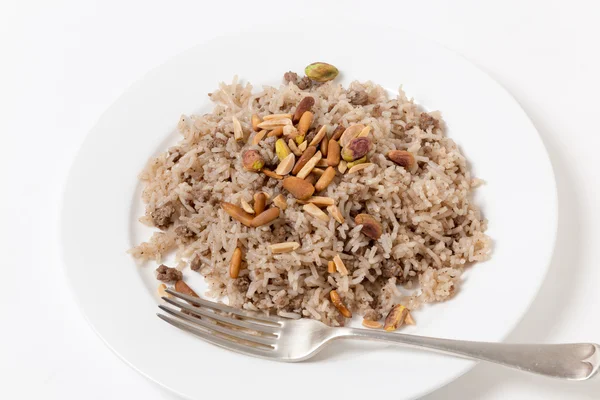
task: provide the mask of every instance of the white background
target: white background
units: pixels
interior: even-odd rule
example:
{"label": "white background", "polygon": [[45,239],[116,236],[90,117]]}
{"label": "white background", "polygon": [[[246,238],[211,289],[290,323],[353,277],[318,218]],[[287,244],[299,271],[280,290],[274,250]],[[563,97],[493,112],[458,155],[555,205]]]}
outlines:
{"label": "white background", "polygon": [[[6,399],[176,399],[131,369],[110,352],[83,319],[65,283],[58,248],[58,212],[67,171],[86,134],[104,110],[136,79],[177,53],[220,34],[258,25],[268,29],[269,22],[309,15],[348,30],[362,28],[343,24],[346,16],[359,14],[370,20],[380,19],[441,43],[462,54],[504,85],[524,107],[541,134],[555,168],[560,206],[558,241],[550,271],[537,300],[508,340],[551,342],[584,341],[600,342],[600,267],[597,254],[600,243],[600,213],[598,206],[600,163],[599,97],[600,81],[600,3],[595,1],[395,1],[387,3],[372,1],[295,1],[182,2],[57,0],[0,2],[0,239],[2,288],[0,292],[0,390]],[[425,399],[600,399],[600,378],[585,383],[565,383],[488,365],[480,365],[462,377]],[[505,143],[498,137],[498,151],[520,143]],[[524,199],[524,207],[535,207],[535,199]],[[290,45],[301,45],[301,38],[290,38]],[[505,160],[522,163],[526,175],[528,160]],[[527,221],[514,221],[516,230]],[[199,376],[198,385],[210,385]],[[356,49],[366,57],[369,49]],[[255,62],[261,62],[259,45]]]}

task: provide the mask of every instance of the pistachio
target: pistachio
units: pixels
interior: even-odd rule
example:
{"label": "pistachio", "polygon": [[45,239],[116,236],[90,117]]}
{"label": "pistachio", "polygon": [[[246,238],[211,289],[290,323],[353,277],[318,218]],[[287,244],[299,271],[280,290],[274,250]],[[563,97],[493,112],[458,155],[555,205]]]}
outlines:
{"label": "pistachio", "polygon": [[316,150],[317,150],[315,146],[309,146],[302,154],[296,163],[296,164],[292,170],[292,174],[297,174],[306,164],[313,156],[316,152]]}
{"label": "pistachio", "polygon": [[321,191],[325,189],[333,180],[335,178],[336,172],[334,167],[329,166],[325,171],[320,177],[315,185],[315,190],[317,191]]}
{"label": "pistachio", "polygon": [[351,140],[341,151],[341,155],[343,159],[349,162],[359,159],[365,156],[370,151],[372,147],[372,143],[370,139],[366,137],[358,137]]}
{"label": "pistachio", "polygon": [[276,167],[275,173],[283,176],[289,174],[294,166],[295,162],[295,156],[294,154],[290,152],[290,154],[285,158],[281,161],[277,168]]}
{"label": "pistachio", "polygon": [[329,222],[329,216],[322,211],[319,207],[314,204],[310,203],[303,205],[303,209],[304,211],[312,216],[325,222]]}
{"label": "pistachio", "polygon": [[246,150],[242,155],[242,163],[244,168],[249,171],[258,172],[263,168],[264,164],[264,160],[259,151],[255,150]]}
{"label": "pistachio", "polygon": [[365,327],[372,329],[377,329],[382,328],[383,325],[379,322],[366,319],[363,319],[362,324]]}
{"label": "pistachio", "polygon": [[367,157],[365,156],[361,158],[347,163],[348,170],[355,166],[361,164],[368,162],[367,161]]}
{"label": "pistachio", "polygon": [[333,166],[334,167],[338,165],[339,164],[341,155],[340,154],[340,146],[338,142],[332,138],[329,142],[328,146],[327,157],[327,162],[329,166]]}
{"label": "pistachio", "polygon": [[283,119],[290,119],[292,118],[292,114],[270,114],[272,115],[267,115],[263,117],[263,120],[268,121],[266,120]]}
{"label": "pistachio", "polygon": [[323,157],[327,157],[328,152],[329,140],[328,136],[326,135],[323,139],[320,144],[320,150],[323,156]]}
{"label": "pistachio", "polygon": [[261,120],[259,116],[255,114],[253,114],[251,120],[252,126],[254,131],[257,132],[261,130],[258,126],[261,122]]}
{"label": "pistachio", "polygon": [[241,199],[240,202],[241,205],[243,210],[250,214],[254,214],[255,212],[253,208],[250,205],[245,199]]}
{"label": "pistachio", "polygon": [[275,144],[275,148],[277,156],[280,161],[284,160],[287,156],[291,154],[291,152],[289,148],[284,139],[278,139]]}
{"label": "pistachio", "polygon": [[339,209],[336,205],[331,205],[327,207],[327,210],[334,219],[341,224],[342,224],[346,221],[345,220],[341,213]]}
{"label": "pistachio", "polygon": [[347,276],[348,274],[349,273],[339,254],[336,254],[336,256],[334,256],[333,260],[336,266],[337,271],[343,276]]}
{"label": "pistachio", "polygon": [[376,240],[380,238],[382,234],[383,230],[381,224],[375,218],[368,214],[360,213],[355,218],[355,223],[358,225],[362,225],[361,232],[366,236],[372,239]]}
{"label": "pistachio", "polygon": [[302,155],[302,151],[300,150],[296,144],[293,139],[289,139],[288,142],[289,149],[297,156],[299,157]]}
{"label": "pistachio", "polygon": [[296,109],[292,119],[293,123],[298,123],[302,116],[306,111],[310,111],[315,102],[314,98],[310,96],[307,96],[300,101]]}
{"label": "pistachio", "polygon": [[234,139],[237,141],[243,140],[244,136],[241,124],[238,119],[234,116],[232,118],[234,133]]}
{"label": "pistachio", "polygon": [[393,307],[388,314],[385,319],[384,330],[389,331],[393,331],[400,327],[403,323],[408,313],[408,309],[403,306],[398,304]]}
{"label": "pistachio", "polygon": [[273,201],[273,202],[275,205],[276,206],[282,210],[285,210],[287,207],[287,202],[285,197],[281,194],[280,194],[274,198]]}
{"label": "pistachio", "polygon": [[283,176],[279,175],[272,171],[264,168],[260,171],[264,174],[269,177],[274,179],[281,180],[283,179]]}
{"label": "pistachio", "polygon": [[322,126],[318,132],[309,144],[311,146],[317,146],[323,139],[327,134],[327,126],[325,125],[323,126]]}
{"label": "pistachio", "polygon": [[232,279],[236,279],[239,275],[240,270],[241,266],[242,256],[242,252],[241,248],[237,247],[236,248],[233,253],[230,263],[229,274]]}
{"label": "pistachio", "polygon": [[265,210],[267,197],[266,196],[264,192],[259,192],[254,195],[254,206],[253,210],[256,216],[260,214]]}
{"label": "pistachio", "polygon": [[305,73],[307,77],[314,81],[321,82],[326,82],[332,80],[337,76],[339,72],[337,68],[330,64],[322,62],[316,62],[309,65],[305,68]]}
{"label": "pistachio", "polygon": [[296,177],[286,177],[283,181],[283,187],[295,197],[296,199],[305,200],[311,197],[315,190],[313,185],[303,179]]}
{"label": "pistachio", "polygon": [[347,173],[348,174],[352,174],[357,172],[363,169],[365,169],[375,164],[371,163],[360,163],[362,164],[355,165],[350,168]]}
{"label": "pistachio", "polygon": [[303,168],[298,172],[297,177],[303,179],[307,177],[315,166],[317,162],[321,159],[322,156],[320,152],[316,152],[309,161],[305,164]]}
{"label": "pistachio", "polygon": [[336,272],[336,270],[335,263],[333,261],[329,261],[328,264],[328,270],[327,268],[328,273],[332,274]]}
{"label": "pistachio", "polygon": [[351,318],[352,314],[350,310],[345,306],[336,290],[332,290],[330,293],[330,298],[333,304],[343,316],[347,318]]}
{"label": "pistachio", "polygon": [[356,124],[358,125],[353,125],[349,127],[344,131],[339,140],[340,144],[342,148],[346,146],[351,140],[357,137],[364,128],[364,125],[360,124]]}
{"label": "pistachio", "polygon": [[267,137],[271,137],[275,136],[276,137],[280,137],[282,136],[284,131],[284,127],[280,126],[278,127],[276,127],[270,131],[267,135]]}
{"label": "pistachio", "polygon": [[255,134],[253,138],[252,143],[254,145],[258,145],[259,142],[264,138],[268,131],[266,130],[261,130]]}
{"label": "pistachio", "polygon": [[415,158],[412,153],[402,150],[392,150],[386,155],[389,159],[398,165],[406,169],[407,170],[411,170],[415,164]]}
{"label": "pistachio", "polygon": [[238,221],[247,226],[251,226],[251,222],[253,218],[251,214],[249,214],[239,207],[233,204],[225,202],[221,202],[222,208],[234,219]]}
{"label": "pistachio", "polygon": [[294,251],[300,247],[300,244],[297,242],[283,242],[285,243],[281,243],[273,244],[269,246],[273,254],[284,253]]}
{"label": "pistachio", "polygon": [[194,297],[199,297],[194,290],[189,287],[183,280],[177,280],[174,286],[175,290],[176,291],[183,294]]}
{"label": "pistachio", "polygon": [[335,129],[332,134],[331,139],[332,140],[336,141],[340,139],[341,135],[343,134],[346,129],[343,125],[338,125]]}
{"label": "pistachio", "polygon": [[304,136],[307,132],[311,125],[313,121],[314,115],[311,111],[306,111],[302,116],[299,121],[298,124],[298,130],[300,135]]}
{"label": "pistachio", "polygon": [[273,207],[266,210],[261,213],[254,218],[251,222],[251,227],[259,227],[270,223],[279,217],[280,211],[278,207]]}

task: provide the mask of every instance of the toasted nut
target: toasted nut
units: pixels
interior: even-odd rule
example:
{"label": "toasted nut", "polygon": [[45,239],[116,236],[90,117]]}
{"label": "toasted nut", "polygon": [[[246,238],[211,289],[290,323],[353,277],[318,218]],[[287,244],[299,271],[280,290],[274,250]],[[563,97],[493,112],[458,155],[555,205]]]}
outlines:
{"label": "toasted nut", "polygon": [[222,208],[234,219],[249,227],[250,227],[253,219],[253,216],[244,211],[243,209],[233,204],[226,202],[221,202]]}
{"label": "toasted nut", "polygon": [[330,293],[330,298],[333,304],[343,316],[347,318],[351,318],[352,314],[344,304],[336,290],[332,290]]}
{"label": "toasted nut", "polygon": [[306,111],[302,116],[299,121],[298,124],[298,130],[300,135],[305,135],[310,127],[313,121],[314,115],[311,111]]}
{"label": "toasted nut", "polygon": [[241,124],[238,119],[234,116],[232,118],[234,133],[234,138],[237,142],[244,139],[244,135]]}
{"label": "toasted nut", "polygon": [[294,251],[300,247],[300,244],[296,242],[285,242],[283,243],[273,244],[269,246],[273,254],[284,253]]}
{"label": "toasted nut", "polygon": [[253,208],[250,205],[245,199],[241,199],[240,202],[243,209],[245,211],[250,214],[254,214],[255,212]]}
{"label": "toasted nut", "polygon": [[357,137],[367,137],[372,129],[370,125],[362,129],[362,130],[358,135]]}
{"label": "toasted nut", "polygon": [[328,211],[335,220],[341,224],[342,224],[346,221],[345,220],[341,213],[339,209],[336,205],[331,205],[327,207]]}
{"label": "toasted nut", "polygon": [[311,173],[309,176],[304,179],[304,180],[308,182],[312,185],[314,186],[315,182],[316,184],[317,179],[316,175]]}
{"label": "toasted nut", "polygon": [[323,125],[309,144],[311,146],[317,146],[323,139],[327,134],[327,127],[325,124],[324,127]]}
{"label": "toasted nut", "polygon": [[183,294],[194,297],[199,297],[194,290],[189,287],[183,280],[177,280],[174,286],[175,291],[176,291]]}
{"label": "toasted nut", "polygon": [[375,164],[371,163],[360,163],[362,164],[355,165],[351,168],[348,170],[348,174],[352,174],[357,172],[361,170],[369,167]]}
{"label": "toasted nut", "polygon": [[408,325],[416,325],[416,323],[411,314],[409,310],[405,318],[404,322]]}
{"label": "toasted nut", "polygon": [[323,156],[323,157],[327,157],[329,144],[329,140],[328,136],[325,136],[321,142],[320,145],[320,150]]}
{"label": "toasted nut", "polygon": [[254,145],[258,145],[259,142],[264,138],[268,131],[266,130],[261,130],[255,134],[253,138],[252,143]]}
{"label": "toasted nut", "polygon": [[343,125],[338,125],[334,131],[333,132],[331,138],[331,140],[336,141],[338,141],[346,129]]}
{"label": "toasted nut", "polygon": [[342,157],[345,161],[350,162],[361,158],[367,155],[367,153],[372,149],[372,143],[370,139],[366,137],[358,137],[353,139],[342,149],[341,154]]}
{"label": "toasted nut", "polygon": [[286,143],[284,139],[278,139],[275,144],[275,148],[278,159],[281,161],[287,157],[291,153],[290,149]]}
{"label": "toasted nut", "polygon": [[321,191],[327,188],[327,187],[333,180],[335,178],[336,172],[334,168],[330,166],[325,171],[321,176],[315,185],[315,190],[317,191]]}
{"label": "toasted nut", "polygon": [[337,166],[340,162],[341,155],[340,154],[340,147],[339,143],[332,138],[329,142],[328,147],[327,158],[327,162],[329,166],[333,166],[333,167]]}
{"label": "toasted nut", "polygon": [[303,206],[303,210],[314,217],[323,221],[328,222],[330,217],[326,214],[318,207],[314,204],[310,203]]}
{"label": "toasted nut", "polygon": [[378,329],[383,327],[383,326],[380,322],[376,321],[369,320],[367,319],[363,319],[362,324],[365,327],[372,329]]}
{"label": "toasted nut", "polygon": [[293,123],[298,123],[300,120],[302,116],[306,111],[310,111],[315,102],[314,98],[310,96],[307,96],[300,101],[296,109],[292,119]]}
{"label": "toasted nut", "polygon": [[271,137],[275,136],[276,137],[280,137],[282,136],[284,131],[284,127],[280,126],[279,126],[270,131],[267,135],[267,137]]}
{"label": "toasted nut", "polygon": [[360,213],[355,218],[355,223],[358,225],[362,225],[361,232],[366,236],[372,239],[376,240],[380,238],[383,232],[382,225],[375,218],[368,214]]}
{"label": "toasted nut", "polygon": [[293,168],[295,163],[295,155],[291,152],[287,157],[282,160],[276,169],[275,172],[276,173],[283,176],[289,174]]}
{"label": "toasted nut", "polygon": [[305,139],[305,135],[296,135],[294,138],[294,140],[298,146],[298,148],[302,151],[303,151],[301,147],[302,143],[304,143]]}
{"label": "toasted nut", "polygon": [[289,149],[297,156],[299,157],[302,155],[302,151],[298,149],[298,147],[294,141],[293,139],[289,139],[288,142]]}
{"label": "toasted nut", "polygon": [[312,175],[316,175],[314,176],[318,179],[317,180],[323,175],[325,171],[323,169],[317,168],[313,168],[313,170],[311,172]]}
{"label": "toasted nut", "polygon": [[305,68],[305,73],[307,77],[314,81],[321,82],[326,82],[332,80],[337,76],[339,72],[337,68],[330,64],[322,62],[317,62],[309,65]]}
{"label": "toasted nut", "polygon": [[331,274],[336,272],[336,270],[335,263],[333,261],[329,261],[328,264],[328,268],[327,272]]}
{"label": "toasted nut", "polygon": [[242,155],[242,162],[244,169],[249,171],[258,172],[263,168],[264,164],[264,160],[258,150],[246,150]]}
{"label": "toasted nut", "polygon": [[232,279],[236,279],[239,275],[240,270],[241,266],[242,256],[242,252],[241,248],[237,247],[236,248],[233,253],[232,257],[230,261],[229,272],[229,274]]}
{"label": "toasted nut", "polygon": [[329,197],[318,196],[314,196],[305,201],[308,203],[314,204],[318,206],[329,206],[334,204],[334,199]]}
{"label": "toasted nut", "polygon": [[313,146],[309,146],[302,154],[296,163],[296,164],[292,170],[292,174],[297,174],[306,164],[312,157],[316,152],[317,148]]}
{"label": "toasted nut", "polygon": [[278,127],[282,127],[286,125],[292,125],[292,123],[291,119],[287,118],[281,118],[279,119],[272,119],[264,121],[259,124],[258,125],[259,128],[264,129],[274,129]]}
{"label": "toasted nut", "polygon": [[264,168],[260,171],[269,177],[275,179],[282,180],[283,178],[283,176],[279,175],[272,171]]}
{"label": "toasted nut", "polygon": [[415,164],[415,159],[413,154],[407,151],[401,150],[393,150],[388,153],[387,156],[393,162],[407,170],[411,170]]}
{"label": "toasted nut", "polygon": [[296,177],[286,177],[283,181],[283,187],[295,197],[296,199],[305,200],[311,197],[315,190],[313,185],[303,179]]}
{"label": "toasted nut", "polygon": [[265,210],[267,197],[265,193],[263,192],[259,192],[254,195],[254,208],[253,210],[257,216],[260,214]]}
{"label": "toasted nut", "polygon": [[303,142],[298,145],[298,149],[303,152],[305,151],[308,146],[308,143],[305,141]]}
{"label": "toasted nut", "polygon": [[321,159],[322,155],[320,152],[316,152],[311,158],[298,173],[297,177],[304,179],[310,173],[315,166],[317,162]]}
{"label": "toasted nut", "polygon": [[261,130],[258,126],[261,122],[261,120],[259,116],[255,114],[253,114],[251,120],[252,126],[254,131],[257,132]]}
{"label": "toasted nut", "polygon": [[283,135],[288,139],[294,139],[294,141],[299,134],[299,133],[296,127],[295,127],[291,125],[285,125],[287,126],[283,127]]}
{"label": "toasted nut", "polygon": [[290,119],[292,118],[292,114],[270,114],[272,115],[267,115],[263,117],[263,120],[268,121],[266,120],[285,119]]}
{"label": "toasted nut", "polygon": [[385,319],[384,330],[389,331],[393,331],[400,327],[403,323],[408,313],[408,309],[403,306],[398,304],[393,307],[388,314]]}
{"label": "toasted nut", "polygon": [[287,202],[285,197],[281,194],[280,194],[274,198],[273,201],[273,202],[275,205],[276,206],[282,210],[285,210],[287,207]]}
{"label": "toasted nut", "polygon": [[276,206],[264,211],[255,217],[251,222],[251,227],[259,227],[270,223],[279,217],[280,211]]}
{"label": "toasted nut", "polygon": [[[321,168],[325,168],[328,167],[328,164],[326,159],[321,158],[317,163],[315,167]],[[321,154],[323,154],[322,151]]]}
{"label": "toasted nut", "polygon": [[341,160],[338,165],[338,171],[343,174],[347,169],[347,165],[346,161],[342,160]]}
{"label": "toasted nut", "polygon": [[344,131],[339,140],[340,145],[342,148],[346,146],[351,140],[357,137],[364,128],[365,126],[361,124],[357,124],[349,127]]}
{"label": "toasted nut", "polygon": [[341,274],[340,275],[344,276],[348,275],[348,271],[340,256],[338,255],[340,254],[336,254],[336,256],[334,256],[333,260],[336,266],[337,271]]}
{"label": "toasted nut", "polygon": [[364,156],[361,158],[347,163],[347,168],[350,169],[355,166],[361,164],[366,163],[367,161],[367,156]]}
{"label": "toasted nut", "polygon": [[173,296],[166,292],[167,287],[166,284],[162,283],[158,286],[157,290],[159,297],[163,297],[172,298],[172,297]]}

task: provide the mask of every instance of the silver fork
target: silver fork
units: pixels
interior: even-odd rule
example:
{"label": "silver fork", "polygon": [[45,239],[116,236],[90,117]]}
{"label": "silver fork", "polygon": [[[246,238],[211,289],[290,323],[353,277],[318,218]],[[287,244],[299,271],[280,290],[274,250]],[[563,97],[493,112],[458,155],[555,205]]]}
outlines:
{"label": "silver fork", "polygon": [[308,359],[324,348],[331,341],[342,338],[361,339],[369,339],[399,344],[476,360],[482,360],[542,375],[570,380],[586,380],[595,375],[600,363],[600,345],[592,343],[558,344],[511,344],[454,340],[426,337],[381,331],[343,327],[333,328],[311,319],[294,320],[275,317],[233,308],[226,305],[186,295],[167,288],[166,292],[176,298],[161,297],[164,301],[175,307],[159,306],[165,313],[172,315],[157,314],[160,318],[173,325],[218,346],[247,355],[279,361],[296,362]]}

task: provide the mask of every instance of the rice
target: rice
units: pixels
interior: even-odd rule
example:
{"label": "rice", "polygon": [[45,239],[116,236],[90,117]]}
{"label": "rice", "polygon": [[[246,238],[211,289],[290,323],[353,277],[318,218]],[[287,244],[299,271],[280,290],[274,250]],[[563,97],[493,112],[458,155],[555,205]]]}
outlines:
{"label": "rice", "polygon": [[[239,83],[236,76],[231,85],[223,84],[209,96],[216,106],[211,114],[182,116],[178,124],[182,139],[178,144],[150,161],[139,177],[144,184],[142,198],[146,205],[146,215],[139,220],[148,225],[156,224],[156,216],[167,203],[175,206],[175,213],[167,223],[147,241],[130,250],[135,258],[160,263],[164,255],[175,251],[178,269],[204,276],[209,286],[207,295],[216,298],[226,296],[230,305],[292,318],[304,317],[313,318],[334,326],[343,325],[345,320],[329,300],[329,292],[335,289],[347,307],[356,314],[385,316],[393,305],[400,303],[413,310],[425,303],[445,301],[457,293],[463,268],[489,257],[491,241],[485,234],[487,223],[471,200],[471,190],[483,182],[470,174],[466,159],[452,140],[444,136],[439,112],[424,113],[402,91],[391,100],[383,88],[371,82],[352,82],[347,89],[332,81],[302,90],[292,81],[277,88],[266,86],[259,92],[252,94],[252,85]],[[319,195],[332,198],[345,219],[343,225],[335,221],[324,222],[308,215],[282,187],[281,181],[242,169],[241,158],[242,150],[257,149],[270,166],[276,165],[275,138],[265,138],[256,145],[251,145],[254,134],[250,120],[253,114],[293,113],[299,101],[308,95],[315,98],[313,127],[327,125],[330,133],[339,125],[365,124],[373,127],[370,136],[374,145],[368,157],[373,166],[350,175],[337,174],[335,180]],[[271,225],[250,229],[233,219],[220,207],[221,200],[239,205],[242,199],[251,202],[254,194],[264,191],[272,199],[279,194],[285,195],[287,207]],[[377,242],[365,236],[352,218],[360,212],[376,216],[384,229]],[[408,150],[415,156],[416,164],[409,172],[384,156],[391,150]],[[244,261],[237,280],[229,277],[229,260],[237,245],[243,248]],[[327,273],[327,264],[338,252],[349,272],[348,276]],[[271,254],[269,244],[297,241],[301,246],[291,253]],[[234,140],[233,121],[237,117],[247,138],[240,142]],[[358,92],[368,94],[367,104],[357,105],[352,101]],[[437,123],[427,126],[422,120],[432,117]],[[191,263],[195,264],[194,272],[186,267]]]}

